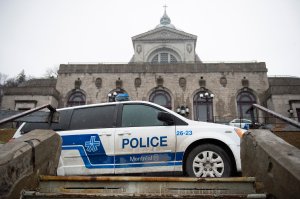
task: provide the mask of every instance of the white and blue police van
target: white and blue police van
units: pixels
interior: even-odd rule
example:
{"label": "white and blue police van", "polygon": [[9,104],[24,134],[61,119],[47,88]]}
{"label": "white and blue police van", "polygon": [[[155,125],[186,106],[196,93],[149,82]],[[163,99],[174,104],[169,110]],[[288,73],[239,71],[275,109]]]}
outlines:
{"label": "white and blue police van", "polygon": [[204,122],[192,121],[168,109],[153,103],[144,101],[124,101],[122,102],[116,102],[88,105],[58,109],[60,116],[59,122],[50,124],[42,123],[23,123],[14,136],[14,139],[34,129],[45,129],[50,128],[57,132],[62,138],[62,149],[59,163],[57,171],[57,175],[90,175],[165,172],[183,172],[189,176],[198,177],[228,177],[241,170],[240,149],[240,138],[243,134],[243,130],[230,126]]}

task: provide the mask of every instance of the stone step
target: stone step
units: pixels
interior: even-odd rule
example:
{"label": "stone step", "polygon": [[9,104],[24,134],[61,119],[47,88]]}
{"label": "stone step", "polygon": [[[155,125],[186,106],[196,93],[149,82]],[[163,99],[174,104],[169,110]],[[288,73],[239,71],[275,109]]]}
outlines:
{"label": "stone step", "polygon": [[255,185],[255,178],[251,177],[219,178],[198,178],[176,177],[140,177],[118,176],[103,176],[99,177],[95,176],[41,176],[38,191],[25,191],[23,194],[23,198],[130,198],[201,198],[266,198],[266,194],[256,194]]}

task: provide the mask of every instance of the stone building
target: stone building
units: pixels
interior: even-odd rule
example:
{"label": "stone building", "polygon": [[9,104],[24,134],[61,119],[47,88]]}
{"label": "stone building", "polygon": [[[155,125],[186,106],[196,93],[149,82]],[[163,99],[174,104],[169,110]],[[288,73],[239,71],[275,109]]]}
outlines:
{"label": "stone building", "polygon": [[28,110],[33,108],[47,104],[51,104],[52,106],[57,107],[59,99],[59,93],[56,89],[56,79],[33,79],[26,82],[18,87],[8,87],[3,89],[4,95],[2,99],[1,109],[17,110],[22,111]]}
{"label": "stone building", "polygon": [[[26,101],[36,99],[35,105],[41,104],[40,101],[45,101],[43,97],[47,96],[49,102],[58,107],[63,107],[112,101],[116,93],[128,93],[131,100],[139,100],[152,101],[184,115],[191,119],[202,121],[227,122],[235,118],[250,118],[246,111],[253,103],[272,105],[272,92],[268,98],[265,93],[270,90],[266,64],[262,62],[218,63],[203,63],[196,52],[197,36],[177,29],[173,24],[165,11],[158,24],[154,29],[132,37],[134,54],[128,64],[61,64],[59,70],[56,84],[46,93],[40,92],[46,95],[34,92],[31,96],[21,92],[5,91],[3,101],[2,108],[21,109],[18,101],[20,97]],[[256,116],[262,117],[261,113],[257,112]]]}
{"label": "stone building", "polygon": [[160,20],[160,24],[154,29],[138,35],[132,37],[132,41],[134,49],[134,54],[130,62],[139,63],[143,63],[147,62],[152,63],[177,63],[182,62],[186,63],[191,62],[200,61],[195,51],[196,46],[197,36],[182,31],[175,28],[165,11],[163,15]]}
{"label": "stone building", "polygon": [[298,118],[299,123],[300,121],[300,78],[294,77],[269,77],[269,87],[267,91],[266,90],[266,94],[265,98],[266,98],[264,105],[268,107],[270,109],[283,115],[287,117],[294,118]]}
{"label": "stone building", "polygon": [[[212,121],[226,118],[231,119],[237,117],[239,113],[244,118],[246,109],[252,103],[261,103],[265,92],[268,88],[268,80],[266,72],[266,67],[264,63],[226,63],[213,64],[195,63],[157,64],[145,63],[139,64],[132,63],[121,65],[106,65],[102,64],[88,65],[60,65],[59,73],[56,88],[60,91],[59,104],[60,107],[94,103],[109,102],[109,94],[127,92],[132,100],[143,100],[152,101],[169,108],[175,111],[179,108],[190,109],[189,117],[196,120],[208,121]],[[206,91],[210,96],[205,98]],[[200,97],[201,92],[205,97]]]}
{"label": "stone building", "polygon": [[202,63],[196,52],[196,46],[197,36],[178,30],[172,23],[165,11],[160,20],[160,24],[151,30],[133,37],[132,41],[134,49],[134,55],[128,64],[61,64],[58,73],[58,77],[56,89],[60,92],[59,105],[60,107],[84,104],[107,102],[114,92],[119,93],[127,92],[132,100],[145,100],[154,102],[184,114],[187,110],[190,113],[188,117],[195,120],[208,121],[215,121],[230,120],[236,117],[247,117],[245,110],[249,107],[251,103],[261,103],[264,94],[268,87],[267,69],[264,63],[255,62],[251,63]]}

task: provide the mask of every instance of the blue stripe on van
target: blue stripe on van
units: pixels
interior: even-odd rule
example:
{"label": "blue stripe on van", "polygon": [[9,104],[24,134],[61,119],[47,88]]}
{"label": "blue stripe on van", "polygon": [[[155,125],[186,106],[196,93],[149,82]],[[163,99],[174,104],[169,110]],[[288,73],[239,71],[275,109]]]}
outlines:
{"label": "blue stripe on van", "polygon": [[[62,136],[63,142],[62,150],[78,150],[83,161],[86,167],[91,169],[96,168],[126,168],[143,167],[166,166],[177,166],[182,165],[183,152],[171,153],[156,153],[138,154],[122,155],[110,156],[106,155],[105,151],[101,142],[97,134],[85,134],[83,135],[78,135]],[[92,142],[96,143],[94,148],[90,148],[89,144],[87,145],[86,143],[90,143]],[[95,139],[91,139],[92,135]]]}

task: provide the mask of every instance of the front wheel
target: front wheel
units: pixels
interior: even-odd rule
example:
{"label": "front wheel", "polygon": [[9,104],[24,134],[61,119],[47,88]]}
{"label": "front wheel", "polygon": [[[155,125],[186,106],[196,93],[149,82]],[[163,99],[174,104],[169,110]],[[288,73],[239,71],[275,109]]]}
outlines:
{"label": "front wheel", "polygon": [[233,170],[231,161],[228,155],[223,149],[218,146],[211,144],[206,144],[195,147],[190,153],[189,152],[186,162],[186,172],[188,176],[195,177],[229,177],[231,174]]}

